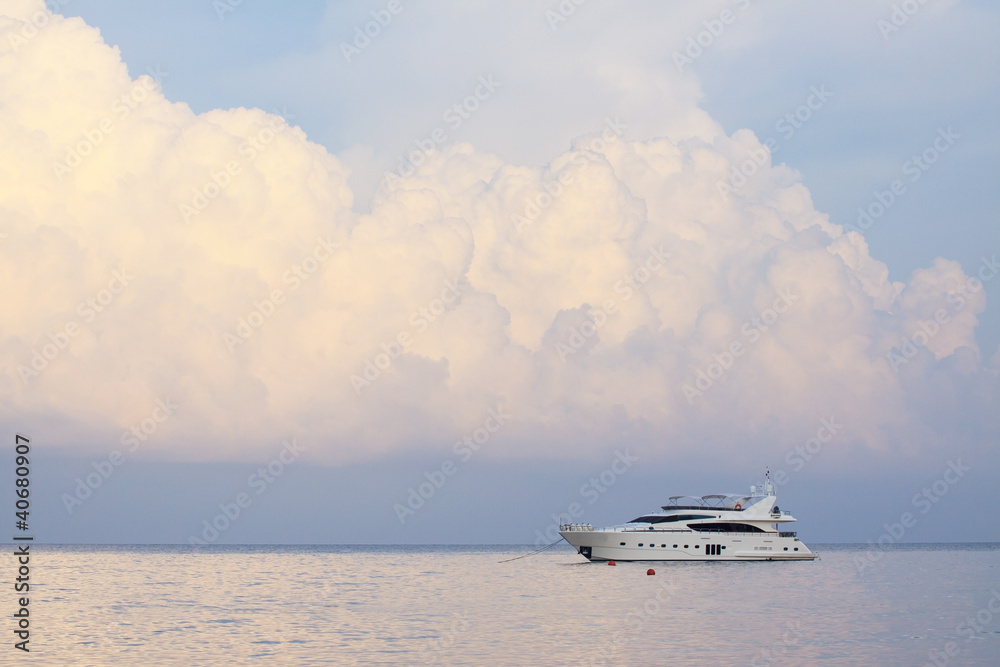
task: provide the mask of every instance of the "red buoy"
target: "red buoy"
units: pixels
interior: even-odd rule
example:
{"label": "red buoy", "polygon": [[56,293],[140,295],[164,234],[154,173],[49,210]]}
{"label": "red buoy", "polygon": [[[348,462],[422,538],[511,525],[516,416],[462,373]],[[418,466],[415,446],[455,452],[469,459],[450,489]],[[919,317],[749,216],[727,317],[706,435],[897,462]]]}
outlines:
{"label": "red buoy", "polygon": [[610,560],[609,562],[608,560],[608,565],[611,566],[616,566],[616,564],[614,560]]}
{"label": "red buoy", "polygon": [[655,575],[655,570],[651,568],[647,570],[646,574],[649,575]]}

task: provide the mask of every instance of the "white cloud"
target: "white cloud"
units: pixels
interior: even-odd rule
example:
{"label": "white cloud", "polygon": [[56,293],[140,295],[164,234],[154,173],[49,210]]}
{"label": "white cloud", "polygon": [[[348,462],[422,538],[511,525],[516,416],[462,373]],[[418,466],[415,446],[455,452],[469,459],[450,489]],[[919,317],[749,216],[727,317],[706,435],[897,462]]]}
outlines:
{"label": "white cloud", "polygon": [[[0,201],[4,228],[0,265],[8,306],[0,312],[0,397],[13,424],[19,415],[37,415],[36,432],[66,446],[107,448],[127,426],[146,416],[157,398],[170,396],[181,408],[148,449],[155,456],[198,460],[252,458],[287,436],[308,440],[310,458],[339,464],[445,443],[480,423],[485,409],[503,404],[513,421],[490,455],[554,457],[595,454],[612,438],[635,430],[663,455],[693,446],[732,452],[746,432],[782,434],[796,442],[829,412],[845,424],[853,446],[885,451],[911,435],[916,449],[939,438],[910,399],[943,371],[929,363],[978,351],[972,334],[984,302],[981,292],[957,311],[946,299],[966,278],[956,263],[942,260],[895,284],[859,235],[845,233],[816,210],[793,170],[765,165],[748,185],[724,200],[716,187],[760,142],[746,130],[725,137],[688,96],[673,100],[673,139],[649,134],[647,124],[599,144],[604,118],[543,167],[518,165],[464,142],[434,152],[414,175],[378,189],[368,214],[356,214],[346,166],[295,128],[258,109],[215,110],[201,115],[165,99],[149,76],[130,80],[117,52],[81,21],[55,17],[26,43],[15,43],[25,24],[3,18],[0,28]],[[955,312],[904,372],[895,372],[886,357],[922,320],[945,306]],[[684,394],[735,342],[745,349],[698,397]],[[610,301],[614,306],[578,348],[569,339]],[[101,293],[122,269],[133,277],[104,304]],[[636,274],[654,251],[671,255],[664,265]],[[370,385],[359,384],[367,363],[383,366]],[[61,349],[57,343],[68,322],[80,328]],[[638,70],[635,82],[618,82],[632,92],[649,83]],[[102,307],[89,318],[79,306],[90,298]],[[40,352],[38,375],[21,378]],[[517,225],[533,202],[537,208],[528,225]],[[781,456],[788,443],[762,444]],[[964,374],[982,375],[976,357]],[[14,13],[29,16],[30,2]]]}

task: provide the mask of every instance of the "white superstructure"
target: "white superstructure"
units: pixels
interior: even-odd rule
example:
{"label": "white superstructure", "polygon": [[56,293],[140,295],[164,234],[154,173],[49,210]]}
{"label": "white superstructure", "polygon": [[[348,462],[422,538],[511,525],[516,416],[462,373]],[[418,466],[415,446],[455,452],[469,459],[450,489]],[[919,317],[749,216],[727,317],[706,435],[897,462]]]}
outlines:
{"label": "white superstructure", "polygon": [[559,533],[582,555],[592,561],[655,561],[694,560],[700,561],[781,560],[811,560],[817,557],[796,536],[795,532],[779,531],[780,524],[797,521],[790,513],[781,511],[776,504],[776,495],[768,473],[761,487],[752,486],[749,495],[711,495],[699,497],[674,496],[657,512],[641,516],[623,525],[596,529],[589,524],[563,524]]}

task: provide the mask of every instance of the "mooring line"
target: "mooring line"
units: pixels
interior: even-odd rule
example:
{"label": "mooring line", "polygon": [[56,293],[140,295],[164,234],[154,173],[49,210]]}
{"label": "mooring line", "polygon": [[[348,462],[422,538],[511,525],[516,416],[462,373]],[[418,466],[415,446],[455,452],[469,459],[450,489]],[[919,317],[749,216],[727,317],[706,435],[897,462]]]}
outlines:
{"label": "mooring line", "polygon": [[561,538],[557,541],[533,552],[526,554],[510,559],[500,561],[497,563],[504,563],[509,562],[530,556],[534,555],[550,548],[562,542],[566,538]]}

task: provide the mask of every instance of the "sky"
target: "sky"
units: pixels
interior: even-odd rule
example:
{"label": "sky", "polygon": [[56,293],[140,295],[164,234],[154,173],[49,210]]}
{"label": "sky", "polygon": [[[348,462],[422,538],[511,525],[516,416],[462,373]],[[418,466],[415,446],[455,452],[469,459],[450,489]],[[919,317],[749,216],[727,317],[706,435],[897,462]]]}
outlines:
{"label": "sky", "polygon": [[[919,517],[901,541],[999,541],[1000,521],[982,515],[998,474],[1000,320],[993,279],[998,272],[998,9],[986,2],[897,3],[848,1],[829,7],[787,2],[333,2],[195,1],[138,3],[61,0],[0,2],[0,266],[6,307],[0,310],[0,421],[12,445],[15,432],[32,438],[36,539],[72,543],[536,543],[563,517],[603,525],[627,521],[681,494],[745,492],[769,468],[779,479],[779,505],[797,515],[807,542],[876,541],[907,510]],[[13,488],[13,454],[3,462],[4,488]]]}

